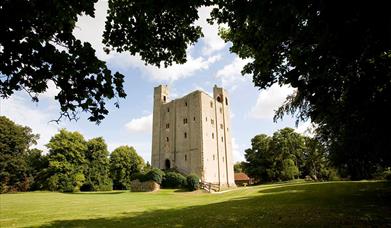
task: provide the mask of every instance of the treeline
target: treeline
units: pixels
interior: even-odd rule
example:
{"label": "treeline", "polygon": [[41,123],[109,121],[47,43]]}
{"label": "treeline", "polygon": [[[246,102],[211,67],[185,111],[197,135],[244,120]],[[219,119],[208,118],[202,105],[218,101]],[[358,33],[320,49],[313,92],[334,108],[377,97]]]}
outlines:
{"label": "treeline", "polygon": [[28,127],[17,125],[6,117],[0,116],[0,192],[26,191],[33,190],[47,190],[64,192],[87,191],[105,191],[115,189],[130,189],[131,176],[136,173],[144,172],[151,167],[138,155],[133,147],[125,146],[117,147],[110,155],[104,139],[100,137],[87,140],[79,132],[70,132],[64,129],[52,137],[47,145],[48,151],[48,155],[43,155],[41,150],[29,148],[35,144],[39,136],[32,133],[32,130]]}
{"label": "treeline", "polygon": [[292,128],[285,128],[276,132],[271,136],[264,134],[256,135],[251,141],[251,148],[245,150],[245,157],[246,161],[236,166],[236,169],[242,169],[250,176],[262,182],[279,181],[290,180],[298,178],[310,178],[313,180],[335,180],[339,178],[337,174],[336,169],[331,166],[325,147],[315,139],[296,133]]}
{"label": "treeline", "polygon": [[[340,164],[335,156],[328,151],[328,147],[319,142],[316,138],[311,138],[295,132],[294,129],[286,128],[276,131],[271,137],[265,134],[256,135],[251,141],[251,148],[245,150],[245,162],[237,163],[234,167],[236,171],[244,171],[250,176],[261,182],[284,181],[299,178],[310,180],[339,180],[340,178],[347,179],[356,179],[346,166]],[[391,171],[390,167],[377,166],[371,173],[371,179],[384,179],[391,180]]]}

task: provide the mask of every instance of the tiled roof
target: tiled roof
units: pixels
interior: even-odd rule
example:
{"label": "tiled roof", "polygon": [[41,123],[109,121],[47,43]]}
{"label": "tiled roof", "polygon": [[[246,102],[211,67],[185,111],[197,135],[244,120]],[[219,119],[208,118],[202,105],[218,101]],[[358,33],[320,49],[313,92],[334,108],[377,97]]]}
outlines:
{"label": "tiled roof", "polygon": [[234,173],[234,177],[235,181],[239,181],[248,180],[250,179],[245,173],[241,172],[239,173]]}

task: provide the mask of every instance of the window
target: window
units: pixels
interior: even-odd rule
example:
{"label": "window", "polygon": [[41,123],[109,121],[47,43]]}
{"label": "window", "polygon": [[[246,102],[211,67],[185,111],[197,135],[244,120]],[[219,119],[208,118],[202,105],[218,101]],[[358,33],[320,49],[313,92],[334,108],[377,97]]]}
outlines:
{"label": "window", "polygon": [[188,105],[186,101],[185,104],[186,108]]}
{"label": "window", "polygon": [[187,124],[188,122],[187,118],[184,118],[183,121],[184,124]]}
{"label": "window", "polygon": [[224,157],[223,155],[222,160],[224,163]]}
{"label": "window", "polygon": [[228,100],[226,96],[225,100],[225,104],[228,105]]}
{"label": "window", "polygon": [[211,124],[214,124],[214,120],[212,118],[211,120]]}
{"label": "window", "polygon": [[222,136],[221,139],[222,143],[224,140],[224,138]]}
{"label": "window", "polygon": [[195,119],[197,118],[193,117],[193,121],[197,120]]}
{"label": "window", "polygon": [[210,105],[210,107],[213,108],[213,102],[211,100]]}
{"label": "window", "polygon": [[222,102],[221,99],[220,95],[219,97],[218,95],[217,98],[216,98],[218,102]]}
{"label": "window", "polygon": [[163,101],[166,102],[166,96],[163,96]]}
{"label": "window", "polygon": [[205,117],[206,121],[208,121],[207,116],[206,119]]}
{"label": "window", "polygon": [[185,161],[187,161],[187,155],[185,153]]}
{"label": "window", "polygon": [[184,136],[184,138],[187,138],[187,133],[185,131]]}
{"label": "window", "polygon": [[213,155],[213,160],[215,160],[215,155]]}
{"label": "window", "polygon": [[214,139],[214,133],[212,133],[212,139]]}
{"label": "window", "polygon": [[170,112],[170,110],[171,109],[167,108],[167,112]]}
{"label": "window", "polygon": [[166,141],[169,142],[169,137],[166,137]]}
{"label": "window", "polygon": [[170,128],[169,127],[169,123],[166,123],[166,129]]}
{"label": "window", "polygon": [[223,124],[220,124],[220,128],[223,129]]}
{"label": "window", "polygon": [[227,128],[227,133],[229,130],[229,128]]}

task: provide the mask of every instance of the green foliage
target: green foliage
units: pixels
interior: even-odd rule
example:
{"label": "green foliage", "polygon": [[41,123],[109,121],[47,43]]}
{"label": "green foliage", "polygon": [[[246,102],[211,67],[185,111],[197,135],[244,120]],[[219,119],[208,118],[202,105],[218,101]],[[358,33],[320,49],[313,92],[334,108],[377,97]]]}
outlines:
{"label": "green foliage", "polygon": [[157,168],[152,168],[150,171],[145,174],[145,178],[146,179],[142,180],[139,181],[152,180],[158,183],[158,184],[162,184],[163,176],[166,174],[163,171]]}
{"label": "green foliage", "polygon": [[82,191],[107,191],[112,190],[112,181],[109,176],[110,174],[110,166],[109,153],[107,149],[107,146],[103,138],[99,137],[100,138],[94,138],[88,141],[87,144],[86,159],[88,164],[84,172],[86,180],[82,187]]}
{"label": "green foliage", "polygon": [[29,173],[31,176],[33,181],[31,185],[30,190],[41,190],[46,188],[47,186],[47,175],[48,161],[47,156],[43,155],[41,150],[37,149],[32,149],[28,151],[27,157],[27,161],[29,169]]}
{"label": "green foliage", "polygon": [[244,162],[236,162],[234,165],[234,172],[237,173],[245,171],[243,170]]}
{"label": "green foliage", "polygon": [[133,55],[139,54],[146,63],[158,66],[162,63],[166,66],[170,65],[174,62],[179,63],[186,63],[186,47],[194,42],[202,36],[201,28],[193,23],[198,17],[198,13],[197,8],[203,5],[205,1],[161,1],[157,2],[151,1],[131,1],[126,4],[121,1],[110,0],[108,14],[105,29],[103,42],[107,47],[106,51],[112,49],[118,52],[123,52],[128,51]]}
{"label": "green foliage", "polygon": [[281,176],[282,180],[291,180],[298,176],[299,172],[299,170],[292,159],[284,159],[282,163],[282,165]]}
{"label": "green foliage", "polygon": [[18,125],[4,116],[0,116],[0,193],[12,191],[27,191],[30,187],[31,182],[33,181],[28,162],[29,148],[31,145],[35,144],[39,136],[32,133],[30,128]]}
{"label": "green foliage", "polygon": [[199,187],[199,182],[200,180],[198,176],[194,174],[191,174],[187,176],[186,180],[188,189],[191,191],[197,190]]}
{"label": "green foliage", "polygon": [[49,148],[48,161],[49,184],[48,188],[53,191],[70,192],[80,191],[79,190],[85,180],[84,174],[87,163],[85,156],[87,149],[87,144],[83,136],[77,132],[71,132],[61,129],[59,133],[52,137],[47,146]]}
{"label": "green foliage", "polygon": [[263,181],[267,181],[290,180],[296,177],[301,177],[303,178],[308,175],[316,179],[330,179],[329,166],[324,147],[320,144],[317,140],[300,135],[290,128],[284,128],[274,133],[272,137],[263,134],[255,136],[251,141],[252,147],[244,151],[246,160],[243,164],[244,171],[250,176]]}
{"label": "green foliage", "polygon": [[78,110],[90,113],[89,120],[99,123],[108,112],[105,106],[108,99],[126,96],[123,87],[124,76],[116,71],[113,75],[104,62],[98,59],[90,43],[84,43],[74,37],[73,32],[78,17],[82,15],[94,16],[94,4],[98,0],[68,1],[63,0],[49,1],[31,0],[33,1],[0,1],[0,20],[2,24],[0,28],[0,76],[0,97],[9,97],[17,90],[25,90],[31,95],[34,101],[38,101],[38,94],[43,93],[48,89],[49,82],[53,82],[60,91],[55,98],[60,103],[61,109],[60,118],[64,116],[71,119],[76,119]]}
{"label": "green foliage", "polygon": [[131,175],[140,172],[144,166],[144,160],[138,155],[133,147],[125,146],[120,146],[113,151],[110,155],[110,175],[113,181],[113,189],[130,189]]}
{"label": "green foliage", "polygon": [[162,187],[167,188],[181,188],[186,186],[187,184],[187,178],[181,174],[177,172],[175,172],[169,171],[168,173],[167,171],[163,177],[162,184],[161,182]]}

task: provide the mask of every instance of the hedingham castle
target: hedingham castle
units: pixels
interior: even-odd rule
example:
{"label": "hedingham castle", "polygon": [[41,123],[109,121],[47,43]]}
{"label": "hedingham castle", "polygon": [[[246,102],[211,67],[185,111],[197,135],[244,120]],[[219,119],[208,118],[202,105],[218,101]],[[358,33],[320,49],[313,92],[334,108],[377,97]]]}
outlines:
{"label": "hedingham castle", "polygon": [[184,174],[188,174],[193,173],[199,176],[203,182],[217,184],[221,187],[231,187],[235,186],[232,154],[232,146],[230,124],[229,99],[226,91],[222,88],[215,86],[213,89],[213,97],[202,91],[197,90],[183,97],[171,101],[168,99],[169,91],[167,85],[160,85],[154,89],[153,125],[152,154],[152,166],[162,169],[169,169],[173,168]]}

